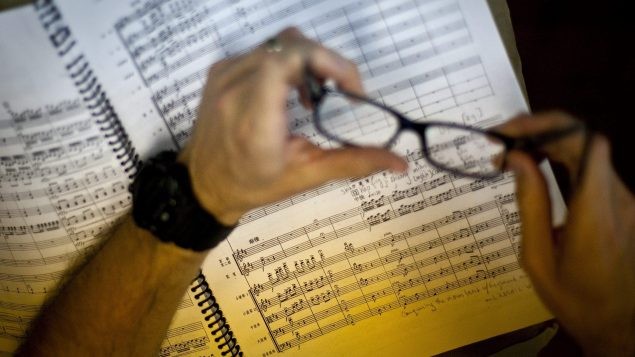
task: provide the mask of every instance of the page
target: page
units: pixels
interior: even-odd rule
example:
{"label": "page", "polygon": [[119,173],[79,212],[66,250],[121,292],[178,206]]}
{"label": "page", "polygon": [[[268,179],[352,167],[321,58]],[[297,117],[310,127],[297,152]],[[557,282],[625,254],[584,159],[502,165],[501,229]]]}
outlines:
{"label": "page", "polygon": [[75,260],[87,254],[100,237],[130,203],[126,185],[128,180],[79,95],[31,7],[0,13],[0,33],[12,35],[0,37],[0,52],[4,58],[0,69],[0,183],[0,230],[2,237],[0,252],[0,350],[10,352],[16,347],[47,294],[52,293],[67,267]]}
{"label": "page", "polygon": [[[25,7],[16,10],[0,13],[0,33],[12,36],[0,36],[0,50],[3,60],[0,70],[0,214],[0,346],[0,352],[12,353],[17,347],[46,297],[54,294],[58,283],[68,268],[87,255],[109,231],[111,226],[130,208],[129,178],[98,122],[93,116],[75,82],[81,82],[80,76],[72,80],[32,7]],[[209,332],[205,330],[193,292],[189,291],[178,307],[179,311],[164,343],[162,353],[166,356],[202,351],[212,355],[216,349],[210,342]]]}
{"label": "page", "polygon": [[[395,175],[382,172],[363,179],[333,182],[279,203],[258,209],[244,216],[238,229],[209,256],[203,268],[242,349],[249,354],[338,355],[434,354],[549,319],[548,315],[519,266],[520,225],[512,177],[508,175],[487,181],[459,178],[431,167],[422,156],[419,140],[410,132],[400,137],[393,149],[407,157],[411,167],[406,174]],[[527,108],[484,0],[317,1],[132,1],[126,4],[101,1],[76,2],[60,0],[61,9],[77,33],[78,41],[105,80],[104,84],[141,154],[147,156],[165,147],[182,147],[189,137],[209,65],[220,59],[246,52],[290,24],[298,27],[308,36],[356,61],[370,97],[400,110],[415,121],[440,120],[484,127],[498,124]],[[290,131],[305,136],[325,148],[334,144],[316,133],[310,116],[292,95],[288,102]],[[562,219],[565,207],[554,189],[556,218]]]}

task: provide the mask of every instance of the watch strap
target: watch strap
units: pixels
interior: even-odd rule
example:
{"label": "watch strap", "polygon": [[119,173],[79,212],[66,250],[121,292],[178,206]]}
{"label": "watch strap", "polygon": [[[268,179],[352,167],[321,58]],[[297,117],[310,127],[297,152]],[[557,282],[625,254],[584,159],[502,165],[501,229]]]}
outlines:
{"label": "watch strap", "polygon": [[191,181],[187,167],[176,161],[178,155],[172,151],[166,151],[161,153],[143,166],[131,187],[133,195],[133,218],[138,225],[152,232],[154,236],[165,242],[172,242],[181,247],[196,251],[204,251],[212,248],[222,241],[231,233],[235,226],[226,226],[221,223],[201,206],[195,196],[191,186]]}

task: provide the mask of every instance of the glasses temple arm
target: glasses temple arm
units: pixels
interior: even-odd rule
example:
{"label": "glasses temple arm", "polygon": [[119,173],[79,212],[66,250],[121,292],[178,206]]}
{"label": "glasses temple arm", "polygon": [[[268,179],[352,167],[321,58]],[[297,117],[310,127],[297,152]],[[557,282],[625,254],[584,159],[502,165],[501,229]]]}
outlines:
{"label": "glasses temple arm", "polygon": [[582,178],[585,173],[587,165],[589,151],[593,140],[594,134],[585,126],[583,134],[584,136],[584,140],[578,168],[576,175],[576,179],[575,184],[579,184],[581,182]]}
{"label": "glasses temple arm", "polygon": [[580,122],[576,122],[571,125],[558,129],[537,134],[512,139],[510,143],[512,145],[507,149],[514,150],[519,150],[533,152],[537,150],[544,145],[572,134],[581,131],[587,132],[586,126]]}
{"label": "glasses temple arm", "polygon": [[310,99],[312,103],[316,103],[320,102],[325,92],[324,88],[313,74],[307,69],[305,72],[305,83]]}
{"label": "glasses temple arm", "polygon": [[588,153],[590,149],[593,138],[593,133],[583,122],[576,122],[563,128],[534,135],[517,138],[507,137],[502,138],[506,143],[509,150],[521,150],[533,154],[539,154],[540,147],[548,143],[581,131],[583,136],[583,142],[581,150],[580,157],[576,172],[570,172],[568,175],[568,183],[572,189],[575,189],[581,181],[586,170]]}

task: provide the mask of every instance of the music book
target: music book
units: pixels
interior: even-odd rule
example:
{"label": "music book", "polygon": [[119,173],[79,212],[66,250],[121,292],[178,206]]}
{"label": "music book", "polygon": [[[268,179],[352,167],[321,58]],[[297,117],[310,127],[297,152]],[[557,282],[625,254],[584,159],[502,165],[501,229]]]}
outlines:
{"label": "music book", "polygon": [[[14,352],[46,297],[52,294],[71,264],[89,253],[131,207],[128,187],[141,161],[164,149],[181,149],[190,136],[210,64],[249,51],[289,25],[358,63],[368,96],[402,111],[415,121],[441,120],[483,127],[498,124],[527,108],[485,0],[128,0],[38,0],[33,5],[0,14],[0,54],[0,139],[0,351]],[[231,236],[212,251],[181,302],[159,353],[163,356],[188,355],[432,355],[550,319],[519,264],[520,224],[511,174],[488,180],[465,179],[434,169],[424,159],[416,136],[405,132],[392,148],[409,160],[409,171],[402,174],[379,172],[366,178],[335,181],[247,213]],[[296,93],[287,98],[289,131],[328,149],[334,145],[316,132],[309,112],[299,105]],[[561,220],[566,210],[553,184],[556,219]]]}

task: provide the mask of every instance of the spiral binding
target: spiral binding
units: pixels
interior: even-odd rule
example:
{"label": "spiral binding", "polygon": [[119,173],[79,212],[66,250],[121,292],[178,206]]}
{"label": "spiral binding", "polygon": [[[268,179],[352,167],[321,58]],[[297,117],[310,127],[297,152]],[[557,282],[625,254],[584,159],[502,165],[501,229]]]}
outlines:
{"label": "spiral binding", "polygon": [[[116,156],[127,174],[132,178],[137,174],[141,162],[118,116],[92,70],[86,58],[80,53],[69,29],[62,20],[61,14],[52,0],[35,0],[34,5],[42,24],[58,54],[66,63],[66,68],[88,109],[96,121]],[[204,315],[218,348],[222,355],[244,356],[233,333],[211,291],[204,275],[200,270],[191,290],[198,301],[198,306],[204,308],[200,311]]]}
{"label": "spiral binding", "polygon": [[240,350],[240,346],[237,341],[218,304],[210,289],[205,277],[201,270],[198,276],[194,279],[193,284],[197,284],[191,288],[191,292],[196,293],[194,297],[198,302],[199,307],[206,306],[200,311],[205,317],[205,321],[209,321],[208,326],[211,330],[211,334],[215,336],[214,341],[217,343],[222,342],[217,345],[223,356],[227,355],[236,356],[243,356],[243,352]]}
{"label": "spiral binding", "polygon": [[35,9],[44,28],[47,32],[50,40],[60,56],[66,64],[66,68],[88,109],[96,121],[124,170],[131,179],[135,176],[141,164],[140,159],[117,114],[111,104],[106,94],[83,54],[79,53],[79,50],[68,26],[64,23],[60,12],[52,0],[35,0],[34,5]]}

